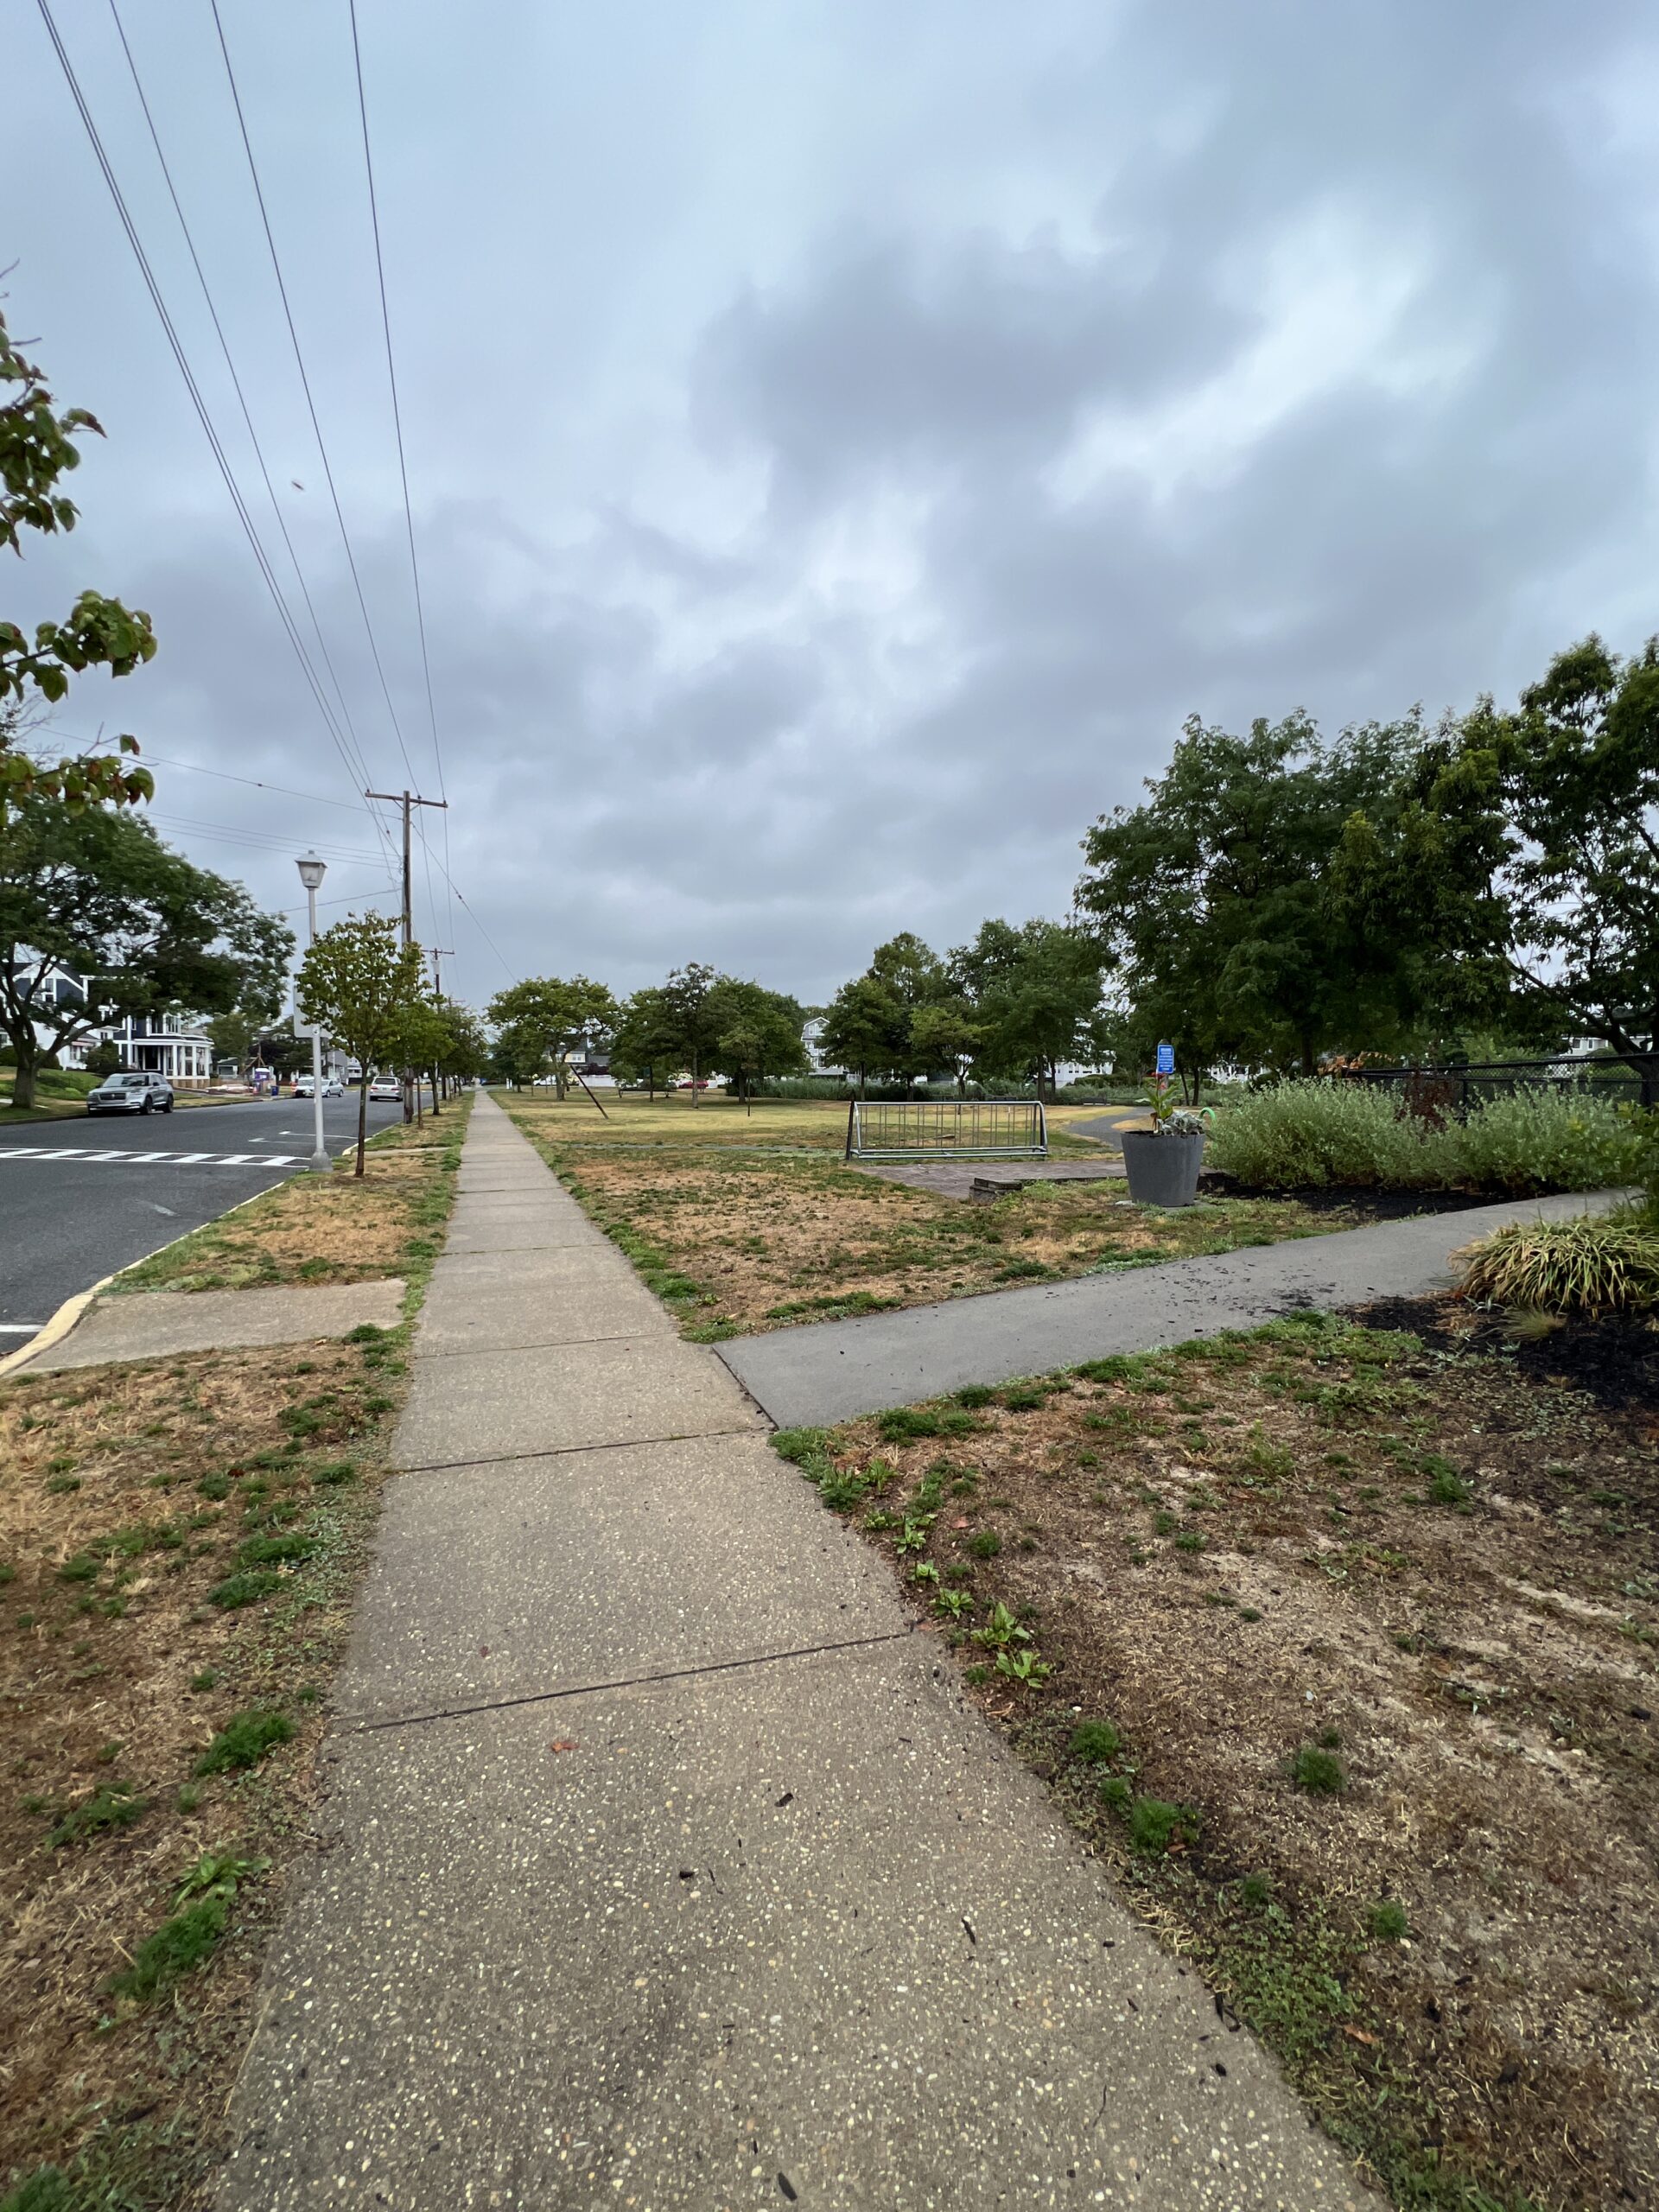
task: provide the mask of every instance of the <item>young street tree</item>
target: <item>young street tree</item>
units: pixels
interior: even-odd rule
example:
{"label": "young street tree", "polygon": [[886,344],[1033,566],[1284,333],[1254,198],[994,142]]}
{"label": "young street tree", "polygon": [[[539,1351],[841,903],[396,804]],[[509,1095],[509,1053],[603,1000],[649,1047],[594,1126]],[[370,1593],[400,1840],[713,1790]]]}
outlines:
{"label": "young street tree", "polygon": [[[154,795],[149,772],[132,765],[137,742],[124,734],[114,753],[51,761],[37,759],[17,741],[30,705],[54,704],[66,696],[72,675],[99,665],[120,677],[153,657],[156,647],[149,616],[91,590],[82,594],[64,621],[38,624],[32,642],[20,626],[0,619],[0,837],[5,836],[11,804],[32,792],[60,799],[73,809],[97,803],[130,804]],[[80,455],[74,441],[84,434],[104,435],[95,418],[83,408],[58,412],[41,371],[18,351],[0,314],[0,548],[21,554],[23,531],[50,534],[73,529],[78,509],[60,488],[61,478],[79,465]]]}
{"label": "young street tree", "polygon": [[302,1019],[319,1025],[359,1063],[359,1106],[355,1174],[365,1173],[367,1090],[376,1065],[390,1063],[401,1046],[410,1010],[421,996],[423,960],[419,945],[401,944],[396,921],[372,913],[350,917],[321,933],[312,944],[299,971],[297,994]]}
{"label": "young street tree", "polygon": [[[249,1007],[276,1013],[294,940],[283,922],[257,910],[242,887],[197,868],[164,846],[147,823],[129,810],[75,805],[37,791],[12,803],[0,844],[0,1026],[16,1059],[15,1104],[32,1105],[37,1070],[47,1060],[114,1020],[179,1007],[203,1016]],[[85,997],[61,995],[56,980],[60,969],[86,980]]]}
{"label": "young street tree", "polygon": [[986,1025],[976,1018],[974,1007],[966,996],[958,995],[918,1007],[912,1013],[909,1024],[910,1046],[920,1073],[948,1066],[954,1071],[959,1095],[965,1093],[966,1074],[986,1042]]}

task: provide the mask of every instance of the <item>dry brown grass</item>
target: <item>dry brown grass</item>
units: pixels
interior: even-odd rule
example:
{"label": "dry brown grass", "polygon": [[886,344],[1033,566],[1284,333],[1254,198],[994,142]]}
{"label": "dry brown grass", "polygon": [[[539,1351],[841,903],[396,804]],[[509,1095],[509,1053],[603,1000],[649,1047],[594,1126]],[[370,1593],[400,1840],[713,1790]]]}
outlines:
{"label": "dry brown grass", "polygon": [[[0,1694],[7,1717],[0,1829],[0,2187],[45,2164],[71,2175],[73,2212],[203,2205],[223,2145],[225,2101],[248,2038],[262,1951],[307,1836],[314,1754],[376,1513],[386,1431],[403,1395],[405,1341],[401,1332],[365,1342],[210,1353],[17,1379],[0,1386]],[[302,1178],[146,1264],[145,1274],[187,1288],[268,1257],[252,1281],[350,1281],[396,1269],[421,1279],[450,1200],[449,1144],[432,1147],[430,1129],[377,1147],[367,1187]],[[109,1983],[173,1910],[178,1882],[205,1852],[270,1864],[238,1888],[227,1929],[210,1958],[146,2004],[111,1993]],[[238,1713],[275,1707],[296,1730],[251,1770],[197,1777],[194,1769],[209,1739]],[[118,1783],[143,1808],[131,1821],[71,1836],[64,1830]],[[226,1605],[224,1586],[248,1564],[271,1580]],[[247,1560],[245,1548],[293,1539],[303,1557]]]}
{"label": "dry brown grass", "polygon": [[386,1131],[369,1147],[365,1176],[354,1176],[351,1154],[327,1176],[299,1174],[128,1270],[115,1287],[118,1291],[223,1289],[299,1283],[347,1283],[416,1272],[433,1255],[432,1232],[447,1213],[449,1187],[446,1174],[464,1128],[467,1102],[458,1102],[437,1123]]}
{"label": "dry brown grass", "polygon": [[[944,1433],[906,1440],[904,1418],[852,1424],[828,1439],[835,1467],[856,1477],[880,1459],[895,1471],[850,1507],[892,1548],[930,1475],[938,1513],[899,1570],[922,1560],[943,1579],[910,1585],[930,1609],[935,1588],[970,1593],[974,1611],[952,1635],[976,1692],[1148,1916],[1283,2053],[1294,2077],[1343,2138],[1363,2145],[1403,2206],[1597,2209],[1659,2202],[1659,1907],[1653,1844],[1659,1804],[1659,1427],[1653,1386],[1659,1331],[1597,1348],[1581,1325],[1519,1352],[1452,1312],[1427,1307],[1415,1335],[1300,1325],[1062,1378],[1033,1406],[924,1408]],[[1111,1773],[1134,1795],[1193,1808],[1197,1842],[1148,1856],[1098,1786]],[[1022,1621],[1052,1677],[1038,1690],[1014,1687],[969,1637],[1000,1599]],[[1117,1760],[1091,1770],[1067,1752],[1081,1716],[1110,1718],[1125,1738]],[[1334,1754],[1348,1786],[1332,1797],[1296,1789],[1290,1764],[1307,1745]],[[1406,1942],[1377,1940],[1370,1915],[1389,1901],[1406,1913]]]}
{"label": "dry brown grass", "polygon": [[686,1279],[689,1317],[698,1332],[746,1333],[877,1306],[905,1306],[1148,1261],[1217,1252],[1352,1227],[1359,1217],[1340,1207],[1313,1209],[1293,1200],[1214,1198],[1175,1213],[1135,1206],[1119,1181],[1036,1183],[988,1205],[973,1204],[876,1179],[831,1160],[797,1154],[698,1154],[544,1146],[567,1185],[601,1224],[642,1243],[664,1267]]}

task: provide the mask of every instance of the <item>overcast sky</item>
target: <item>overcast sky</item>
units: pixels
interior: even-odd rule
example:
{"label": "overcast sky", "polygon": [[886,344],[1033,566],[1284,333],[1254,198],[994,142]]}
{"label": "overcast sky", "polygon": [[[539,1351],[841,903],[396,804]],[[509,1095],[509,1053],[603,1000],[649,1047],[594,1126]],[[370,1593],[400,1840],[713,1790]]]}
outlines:
{"label": "overcast sky", "polygon": [[[1065,913],[1086,825],[1160,767],[1187,712],[1236,727],[1303,705],[1326,725],[1512,691],[1591,626],[1626,649],[1659,625],[1658,388],[1659,18],[1650,6],[1516,0],[359,0],[454,879],[471,915],[416,864],[416,933],[456,950],[450,977],[479,1003],[516,974],[586,971],[626,989],[696,957],[820,1001],[899,927],[948,947],[986,917]],[[32,622],[92,583],[152,613],[162,651],[131,679],[83,678],[58,717],[66,732],[130,728],[150,755],[317,794],[327,805],[159,766],[156,816],[173,842],[285,908],[300,896],[289,855],[314,841],[332,858],[324,899],[389,904],[375,833],[261,582],[32,0],[1,0],[8,79],[0,237],[7,317],[72,403],[103,421],[75,481],[80,529],[3,570],[6,615]],[[123,0],[121,13],[365,761],[378,788],[439,789],[416,636],[345,0],[219,0],[291,304],[403,740],[381,696],[289,342],[207,0]],[[105,0],[54,0],[53,10],[277,576],[318,656]]]}

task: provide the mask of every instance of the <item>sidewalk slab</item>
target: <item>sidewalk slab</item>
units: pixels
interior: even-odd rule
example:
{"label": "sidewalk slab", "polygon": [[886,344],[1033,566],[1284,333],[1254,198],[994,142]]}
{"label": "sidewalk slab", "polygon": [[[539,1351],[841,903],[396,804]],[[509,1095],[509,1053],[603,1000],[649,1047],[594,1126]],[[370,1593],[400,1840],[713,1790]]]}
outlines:
{"label": "sidewalk slab", "polygon": [[572,1204],[571,1214],[545,1213],[534,1207],[527,1213],[509,1209],[502,1217],[452,1230],[444,1249],[459,1256],[469,1254],[504,1255],[531,1250],[549,1250],[561,1246],[593,1245],[608,1242]]}
{"label": "sidewalk slab", "polygon": [[200,1293],[165,1292],[133,1293],[96,1300],[67,1337],[28,1364],[26,1372],[35,1374],[213,1349],[268,1346],[342,1338],[364,1323],[389,1330],[402,1322],[405,1283],[395,1277],[345,1285],[271,1287]]}
{"label": "sidewalk slab", "polygon": [[503,1284],[456,1283],[452,1277],[435,1283],[425,1306],[415,1351],[416,1357],[436,1357],[484,1350],[506,1351],[554,1347],[562,1344],[658,1335],[674,1337],[674,1325],[662,1306],[639,1282],[619,1281],[610,1271],[545,1284],[533,1292]]}
{"label": "sidewalk slab", "polygon": [[404,1470],[531,1455],[606,1444],[644,1442],[719,1432],[759,1429],[765,1424],[729,1375],[702,1350],[668,1334],[653,1334],[545,1350],[487,1351],[416,1361],[396,1443],[397,1462]]}
{"label": "sidewalk slab", "polygon": [[1105,2203],[1149,2212],[1352,2212],[1367,2202],[1246,2035],[1227,2031],[1207,1991],[1132,1923],[1037,1790],[959,1707],[920,1638],[901,1643],[336,1739],[326,1852],[276,1945],[265,2017],[241,2085],[242,2139],[219,2201],[237,2212],[397,2207],[435,2212],[486,2201],[512,2212],[619,2204],[674,2212],[782,2205],[905,2212]]}
{"label": "sidewalk slab", "polygon": [[1450,1254],[1510,1220],[1563,1218],[1613,1205],[1621,1193],[1599,1193],[1505,1203],[1121,1271],[1046,1286],[985,1294],[918,1308],[784,1330],[723,1344],[719,1355],[779,1427],[823,1425],[946,1393],[971,1383],[991,1384],[1115,1353],[1150,1350],[1233,1328],[1251,1328],[1296,1308],[1336,1309],[1443,1291],[1455,1278]]}
{"label": "sidewalk slab", "polygon": [[435,1713],[867,1637],[906,1634],[910,1624],[884,1567],[819,1504],[815,1493],[757,1434],[741,1433],[410,1475],[393,1486],[383,1520],[378,1573],[359,1609],[344,1724]]}

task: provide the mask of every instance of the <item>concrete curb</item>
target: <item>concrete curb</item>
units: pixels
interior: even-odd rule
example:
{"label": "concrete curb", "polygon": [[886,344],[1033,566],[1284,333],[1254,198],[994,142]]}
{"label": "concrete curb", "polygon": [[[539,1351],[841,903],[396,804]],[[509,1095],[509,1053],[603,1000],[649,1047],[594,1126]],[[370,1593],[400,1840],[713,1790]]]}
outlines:
{"label": "concrete curb", "polygon": [[92,1301],[115,1278],[108,1275],[85,1291],[76,1294],[64,1302],[26,1344],[0,1360],[0,1380],[5,1379],[63,1340],[72,1331]]}
{"label": "concrete curb", "polygon": [[267,1191],[257,1192],[203,1224],[168,1239],[121,1269],[99,1280],[88,1288],[67,1299],[28,1343],[0,1361],[0,1381],[7,1378],[62,1341],[73,1330],[94,1300],[124,1275],[178,1243],[227,1218],[268,1194]]}

